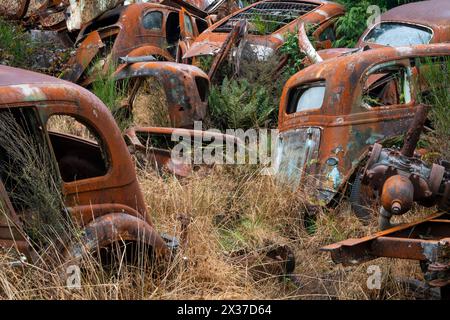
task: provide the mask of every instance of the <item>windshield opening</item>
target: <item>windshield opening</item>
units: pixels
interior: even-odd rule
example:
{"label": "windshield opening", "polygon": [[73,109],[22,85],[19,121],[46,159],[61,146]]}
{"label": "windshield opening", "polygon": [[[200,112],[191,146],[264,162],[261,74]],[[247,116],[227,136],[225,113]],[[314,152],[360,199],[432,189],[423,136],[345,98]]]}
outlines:
{"label": "windshield opening", "polygon": [[315,9],[318,5],[316,4],[296,2],[262,2],[239,13],[233,16],[216,28],[213,32],[229,32],[241,21],[247,20],[249,23],[249,33],[259,35],[268,35],[273,33],[301,16],[310,12]]}
{"label": "windshield opening", "polygon": [[373,28],[364,39],[365,42],[373,43],[381,45],[397,47],[402,46],[408,46],[422,44],[428,44],[432,37],[432,31],[427,28],[415,25],[391,22],[384,22]]}

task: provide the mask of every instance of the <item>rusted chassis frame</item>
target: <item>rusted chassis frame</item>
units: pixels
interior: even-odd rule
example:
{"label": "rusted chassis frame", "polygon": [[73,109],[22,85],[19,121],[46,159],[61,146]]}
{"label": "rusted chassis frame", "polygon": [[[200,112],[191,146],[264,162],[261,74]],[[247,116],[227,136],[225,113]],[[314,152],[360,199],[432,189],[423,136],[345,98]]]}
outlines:
{"label": "rusted chassis frame", "polygon": [[320,249],[331,253],[332,260],[336,263],[341,263],[345,266],[358,264],[382,257],[402,259],[417,260],[428,264],[427,270],[423,270],[428,276],[428,283],[432,286],[449,288],[450,282],[450,213],[438,213],[420,221],[413,223],[401,225],[369,236],[358,239],[349,239],[323,247]]}

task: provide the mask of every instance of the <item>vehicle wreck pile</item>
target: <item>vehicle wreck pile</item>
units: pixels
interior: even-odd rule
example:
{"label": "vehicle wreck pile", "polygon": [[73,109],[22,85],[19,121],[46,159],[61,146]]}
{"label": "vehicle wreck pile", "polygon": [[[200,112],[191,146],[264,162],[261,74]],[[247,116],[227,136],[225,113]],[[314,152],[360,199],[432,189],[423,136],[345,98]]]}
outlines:
{"label": "vehicle wreck pile", "polygon": [[[210,86],[219,82],[224,65],[231,65],[235,71],[248,61],[263,63],[279,53],[289,33],[297,35],[299,49],[304,56],[303,67],[283,84],[278,113],[278,135],[274,152],[276,179],[307,192],[312,207],[333,207],[343,201],[349,201],[355,214],[365,223],[372,218],[372,207],[379,207],[379,233],[360,239],[350,239],[324,247],[336,263],[352,265],[380,257],[419,260],[429,286],[440,287],[443,299],[450,297],[450,159],[438,159],[431,163],[422,159],[417,149],[422,132],[430,129],[429,113],[433,106],[424,103],[432,90],[422,79],[429,68],[437,67],[450,74],[450,2],[443,0],[429,0],[397,7],[383,14],[378,24],[369,27],[362,35],[355,48],[333,48],[337,20],[345,14],[344,6],[332,2],[319,0],[262,0],[243,8],[240,2],[228,0],[204,1],[197,0],[127,1],[47,0],[32,9],[29,0],[20,0],[15,7],[0,7],[0,15],[20,21],[25,28],[49,31],[74,52],[61,76],[62,80],[0,65],[0,117],[7,113],[25,135],[32,137],[57,169],[61,181],[64,211],[85,230],[81,246],[77,243],[65,248],[68,259],[79,258],[86,251],[92,251],[120,241],[139,242],[150,246],[157,256],[166,256],[178,246],[175,238],[157,233],[145,205],[137,179],[133,161],[149,164],[159,172],[168,172],[180,178],[190,176],[195,166],[172,159],[169,143],[174,132],[191,137],[199,136],[239,144],[246,144],[237,137],[193,129],[195,122],[207,120]],[[30,242],[22,220],[32,208],[26,208],[16,195],[7,165],[15,164],[14,153],[0,145],[0,247],[14,247],[35,263],[38,250]],[[118,108],[132,124],[122,133],[109,109],[89,91],[99,77],[111,79],[126,93]],[[147,93],[150,79],[162,85],[167,109],[160,110],[171,127],[148,126],[146,105],[141,102]],[[265,256],[277,274],[290,276],[295,267],[295,259],[289,248],[282,246],[270,250]],[[390,218],[409,212],[414,205],[433,207],[436,213],[418,222],[393,226]],[[51,124],[52,118],[65,116],[72,119],[88,133],[82,138],[56,132]],[[287,56],[280,55],[273,79],[288,63]],[[391,142],[403,136],[401,148]],[[210,58],[210,65],[204,66],[205,56]],[[234,260],[247,254],[235,253]]]}

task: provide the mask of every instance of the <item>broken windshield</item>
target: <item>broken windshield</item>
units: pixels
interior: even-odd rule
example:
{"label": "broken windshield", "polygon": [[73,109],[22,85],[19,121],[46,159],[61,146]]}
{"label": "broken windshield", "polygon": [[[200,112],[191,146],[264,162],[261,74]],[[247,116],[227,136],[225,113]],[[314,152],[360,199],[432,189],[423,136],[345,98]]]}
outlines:
{"label": "broken windshield", "polygon": [[249,33],[260,35],[268,35],[273,33],[279,29],[290,23],[299,17],[314,10],[318,6],[317,4],[297,2],[262,2],[245,10],[233,16],[216,28],[213,32],[230,32],[238,22],[246,20],[249,22]]}
{"label": "broken windshield", "polygon": [[408,46],[422,44],[428,44],[432,37],[432,31],[427,28],[415,25],[411,25],[402,23],[384,22],[373,28],[364,39],[364,41],[381,45],[397,47],[400,46]]}

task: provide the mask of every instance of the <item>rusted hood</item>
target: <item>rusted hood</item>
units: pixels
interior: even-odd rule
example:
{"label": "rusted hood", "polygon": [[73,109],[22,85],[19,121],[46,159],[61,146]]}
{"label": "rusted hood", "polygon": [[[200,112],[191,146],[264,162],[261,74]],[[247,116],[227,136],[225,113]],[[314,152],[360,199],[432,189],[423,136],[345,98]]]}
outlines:
{"label": "rusted hood", "polygon": [[[227,37],[229,33],[221,33],[205,32],[199,36],[186,53],[183,57],[185,59],[199,56],[212,55],[217,54]],[[244,39],[248,42],[248,44],[260,47],[266,47],[274,50],[278,48],[283,42],[282,37],[277,35],[267,36],[261,37],[263,36],[246,35]]]}
{"label": "rusted hood", "polygon": [[342,56],[355,52],[357,50],[350,48],[331,48],[333,49],[329,49],[319,50],[318,53],[323,59],[323,60],[327,60],[332,58]]}

